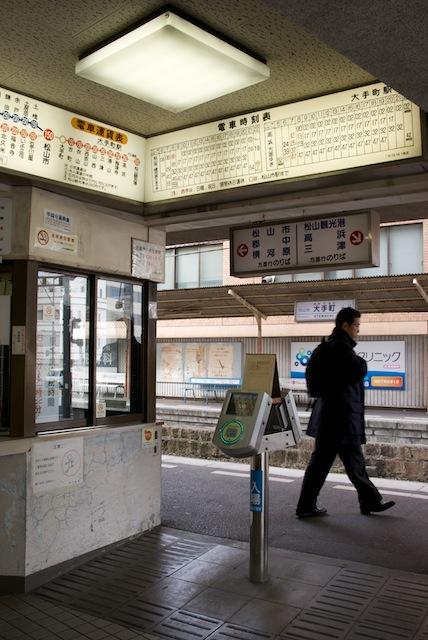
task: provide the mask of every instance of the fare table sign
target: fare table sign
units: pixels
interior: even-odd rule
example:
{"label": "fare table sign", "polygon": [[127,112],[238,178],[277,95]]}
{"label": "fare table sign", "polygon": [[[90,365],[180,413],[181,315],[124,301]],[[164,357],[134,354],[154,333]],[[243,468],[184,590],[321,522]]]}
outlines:
{"label": "fare table sign", "polygon": [[379,218],[375,212],[364,211],[293,221],[284,221],[276,223],[261,223],[250,226],[241,226],[230,229],[230,253],[231,275],[241,277],[300,271],[320,271],[367,266],[377,266],[379,262]]}
{"label": "fare table sign", "polygon": [[144,200],[144,164],[145,142],[143,138],[116,128],[47,104],[0,87],[0,170],[7,170],[36,176],[81,188],[140,202]]}

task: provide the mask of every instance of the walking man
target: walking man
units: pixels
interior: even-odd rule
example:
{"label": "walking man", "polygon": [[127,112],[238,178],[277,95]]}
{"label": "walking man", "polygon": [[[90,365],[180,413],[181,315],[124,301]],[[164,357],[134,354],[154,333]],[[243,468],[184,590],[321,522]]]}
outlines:
{"label": "walking man", "polygon": [[347,474],[357,491],[361,513],[368,516],[372,512],[382,512],[394,506],[394,501],[385,502],[377,489],[368,477],[361,445],[366,442],[364,424],[364,393],[363,380],[367,372],[367,366],[364,359],[356,355],[354,351],[360,323],[360,312],[350,307],[341,310],[337,315],[333,332],[317,349],[318,353],[312,356],[314,362],[307,365],[307,387],[311,390],[310,377],[316,375],[317,380],[313,381],[319,389],[306,434],[316,438],[314,450],[304,476],[296,512],[297,517],[301,518],[326,515],[327,510],[317,506],[317,498],[337,454],[342,461]]}

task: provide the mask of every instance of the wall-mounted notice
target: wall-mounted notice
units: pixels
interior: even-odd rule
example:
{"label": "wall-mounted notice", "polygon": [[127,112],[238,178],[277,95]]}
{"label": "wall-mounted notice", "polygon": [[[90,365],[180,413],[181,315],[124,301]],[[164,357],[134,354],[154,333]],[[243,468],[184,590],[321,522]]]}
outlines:
{"label": "wall-mounted notice", "polygon": [[79,236],[60,231],[56,231],[47,227],[42,228],[38,227],[35,232],[34,243],[35,248],[57,252],[79,254]]}
{"label": "wall-mounted notice", "polygon": [[146,201],[150,202],[199,194],[259,183],[288,179],[417,157],[422,154],[420,115],[418,107],[382,82],[371,85],[210,123],[150,138],[146,143]]}
{"label": "wall-mounted notice", "polygon": [[232,275],[239,277],[306,270],[319,271],[356,267],[377,265],[379,258],[379,219],[376,213],[369,211],[363,211],[350,214],[341,214],[292,222],[264,223],[230,229],[230,271]]}
{"label": "wall-mounted notice", "polygon": [[145,279],[160,283],[163,283],[165,279],[165,246],[158,245],[137,239],[131,238],[131,272],[134,277]]}
{"label": "wall-mounted notice", "polygon": [[83,482],[83,438],[71,438],[59,441],[49,442],[49,441],[33,445],[32,450],[32,480],[33,490],[35,494],[39,494],[56,489],[78,485]]}
{"label": "wall-mounted notice", "polygon": [[[12,201],[8,198],[0,198],[0,263],[1,261],[1,256],[6,255],[11,252],[12,217]],[[1,153],[1,138],[0,140],[0,155]]]}
{"label": "wall-mounted notice", "polygon": [[0,87],[0,168],[33,175],[90,190],[142,202],[144,195],[144,179],[143,162],[146,141],[140,137],[27,97]]}

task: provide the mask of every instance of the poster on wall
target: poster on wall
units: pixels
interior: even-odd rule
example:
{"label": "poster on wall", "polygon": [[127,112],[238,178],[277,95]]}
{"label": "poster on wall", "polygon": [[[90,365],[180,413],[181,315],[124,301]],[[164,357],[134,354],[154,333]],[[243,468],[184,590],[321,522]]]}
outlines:
{"label": "poster on wall", "polygon": [[140,137],[99,122],[56,107],[0,87],[0,125],[1,129],[0,168],[41,177],[77,187],[141,202],[144,197],[144,176],[143,165],[146,141]]}
{"label": "poster on wall", "polygon": [[232,344],[222,343],[208,344],[208,377],[215,378],[233,377],[233,370],[234,352]]}
{"label": "poster on wall", "polygon": [[159,381],[168,382],[183,382],[183,349],[182,344],[172,343],[166,343],[158,345],[157,377]]}
{"label": "poster on wall", "polygon": [[225,380],[242,378],[242,342],[197,342],[157,343],[157,381],[161,383],[176,382],[189,382],[191,378],[221,378]]}
{"label": "poster on wall", "polygon": [[53,490],[78,485],[83,482],[83,438],[75,438],[58,441],[40,443],[32,446],[32,483],[34,494],[41,494]]}
{"label": "poster on wall", "polygon": [[202,378],[207,377],[207,353],[206,353],[208,345],[203,343],[186,343],[184,346],[184,381],[188,381],[192,378]]}
{"label": "poster on wall", "polygon": [[[368,372],[364,380],[364,386],[366,390],[393,390],[404,391],[406,387],[405,346],[405,341],[360,341],[355,348],[355,352],[367,361]],[[291,342],[291,378],[298,379],[305,379],[306,366],[313,351],[320,342]]]}

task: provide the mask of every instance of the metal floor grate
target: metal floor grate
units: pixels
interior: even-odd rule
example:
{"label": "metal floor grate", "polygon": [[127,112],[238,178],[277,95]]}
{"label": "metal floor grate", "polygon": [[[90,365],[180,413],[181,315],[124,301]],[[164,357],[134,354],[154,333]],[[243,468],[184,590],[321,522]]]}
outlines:
{"label": "metal floor grate", "polygon": [[289,640],[341,640],[345,638],[351,626],[351,621],[347,621],[343,619],[334,619],[330,613],[316,608],[310,608],[305,610],[290,623],[280,637]]}
{"label": "metal floor grate", "polygon": [[[150,532],[122,545],[83,565],[65,575],[42,586],[35,593],[48,601],[115,622],[128,628],[135,628],[141,630],[151,629],[175,612],[175,608],[159,605],[145,601],[143,594],[144,590],[154,585],[213,548],[214,544],[178,538],[161,532]],[[188,631],[189,639],[192,634]]]}
{"label": "metal floor grate", "polygon": [[219,627],[223,624],[223,622],[203,615],[183,610],[178,610],[154,628],[153,633],[172,640],[203,640]]}
{"label": "metal floor grate", "polygon": [[225,624],[210,636],[209,640],[270,640],[274,638],[272,635],[255,630],[251,630],[237,625],[229,624]]}

